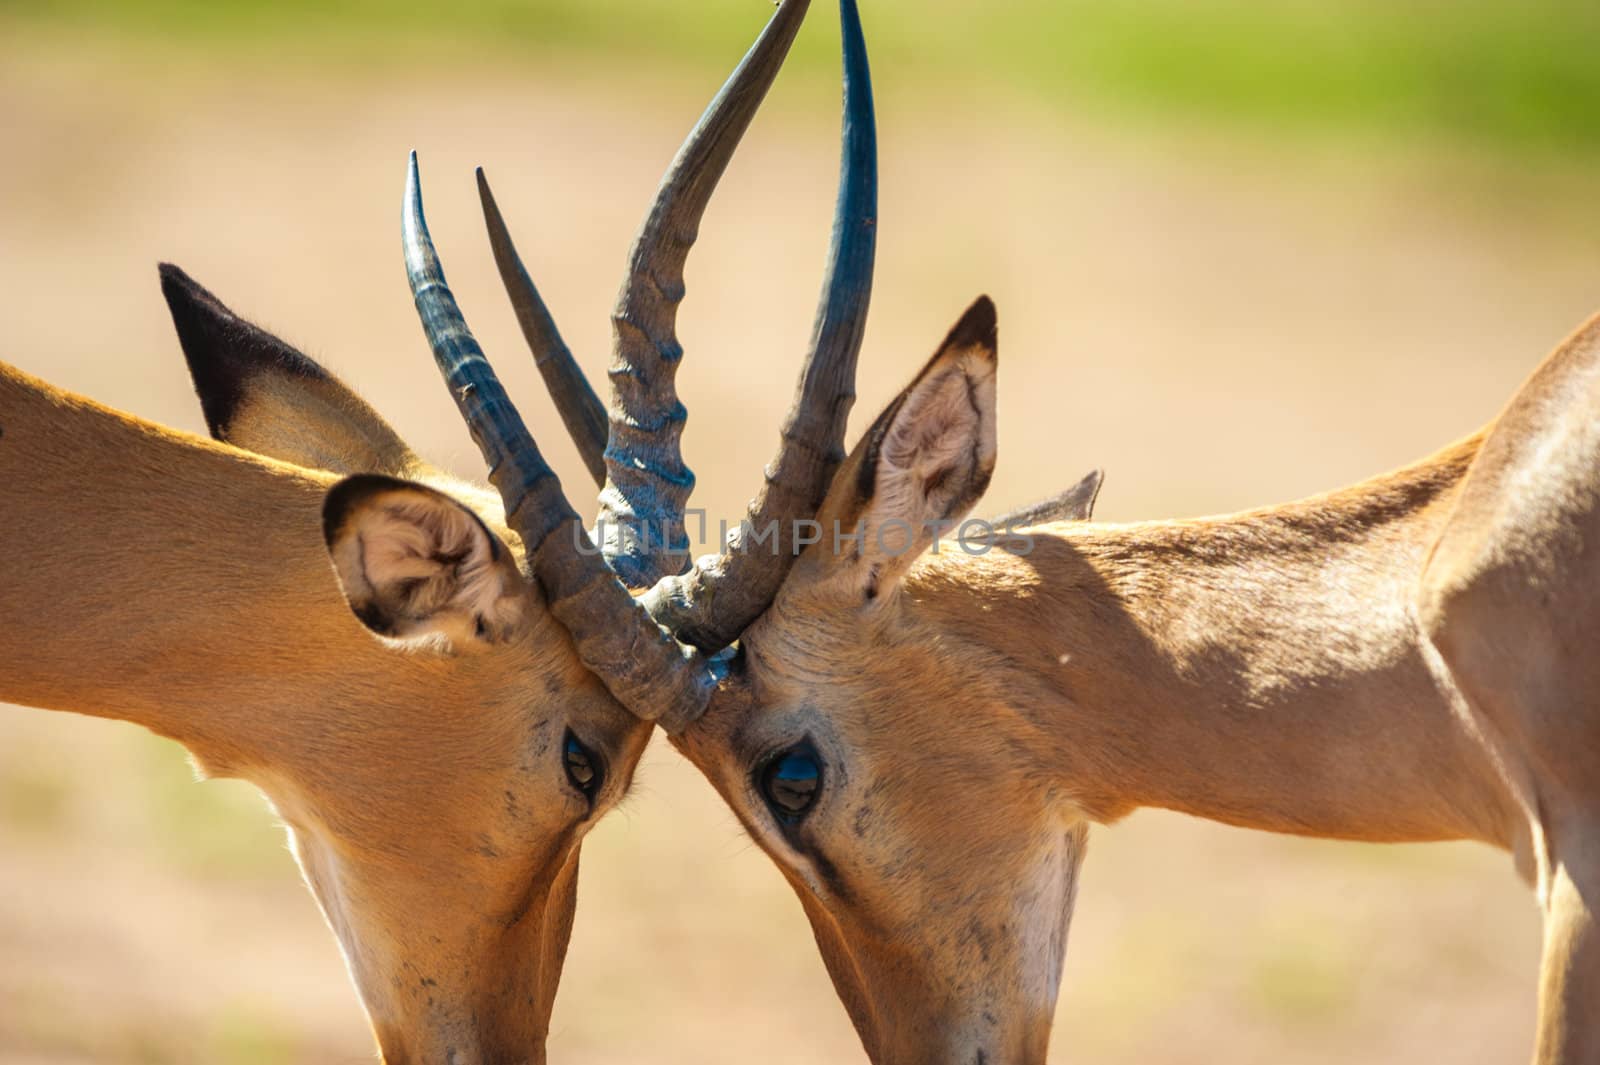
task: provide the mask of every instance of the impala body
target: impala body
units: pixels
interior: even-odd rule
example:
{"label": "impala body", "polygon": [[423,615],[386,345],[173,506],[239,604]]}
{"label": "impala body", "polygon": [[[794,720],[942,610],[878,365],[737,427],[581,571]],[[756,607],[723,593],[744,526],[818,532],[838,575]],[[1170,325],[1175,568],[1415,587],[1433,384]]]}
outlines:
{"label": "impala body", "polygon": [[785,0],[673,160],[635,241],[614,313],[613,403],[599,405],[522,265],[481,171],[478,179],[492,246],[526,337],[602,492],[592,539],[465,324],[425,224],[416,155],[408,170],[401,236],[407,277],[433,358],[484,456],[496,494],[457,484],[422,462],[358,396],[290,345],[243,320],[174,266],[161,269],[164,290],[215,444],[169,431],[57,390],[0,364],[0,700],[130,720],[184,743],[205,773],[254,781],[289,823],[299,864],[342,948],[388,1065],[512,1065],[544,1061],[544,1039],[574,913],[579,841],[626,789],[654,722],[680,729],[704,712],[718,679],[717,652],[765,608],[794,558],[792,524],[813,512],[842,446],[874,252],[875,140],[866,55],[853,0],[843,0],[846,122],[834,246],[796,402],[751,518],[786,531],[767,552],[729,550],[689,565],[682,517],[693,480],[677,448],[685,417],[672,383],[682,352],[674,333],[686,259],[713,191],[784,60],[807,11],[807,0]]}
{"label": "impala body", "polygon": [[1121,525],[1045,524],[979,553],[947,542],[934,554],[930,530],[963,518],[984,490],[995,459],[994,310],[980,302],[836,472],[818,521],[847,539],[808,547],[765,614],[742,636],[740,654],[709,712],[673,741],[704,771],[796,889],[838,990],[875,1063],[1043,1063],[1087,828],[1150,805],[1262,830],[1371,841],[1479,840],[1512,851],[1547,915],[1536,1061],[1564,1065],[1600,1062],[1600,821],[1600,682],[1593,647],[1600,617],[1600,318],[1560,346],[1490,429],[1407,468],[1325,496],[1220,518]]}

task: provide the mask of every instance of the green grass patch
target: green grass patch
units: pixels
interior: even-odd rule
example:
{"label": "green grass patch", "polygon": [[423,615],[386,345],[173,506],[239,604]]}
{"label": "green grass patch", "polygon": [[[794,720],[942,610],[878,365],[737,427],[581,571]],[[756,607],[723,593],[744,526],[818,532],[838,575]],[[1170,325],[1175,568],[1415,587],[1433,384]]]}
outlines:
{"label": "green grass patch", "polygon": [[[943,97],[977,87],[1013,89],[1050,107],[1081,113],[1133,114],[1174,123],[1207,122],[1319,134],[1444,139],[1507,155],[1525,152],[1600,154],[1600,5],[1584,0],[1164,0],[1014,0],[986,5],[963,0],[873,0],[864,11],[880,82],[898,92],[935,87]],[[643,64],[668,64],[717,77],[748,42],[770,8],[757,0],[458,0],[450,4],[349,0],[0,0],[5,19],[77,31],[156,40],[222,58],[241,51],[311,57],[319,64],[409,64],[437,52],[445,64],[491,56],[501,63],[538,63],[558,57],[627,78]],[[809,77],[832,77],[837,60],[831,5],[821,0],[792,62]],[[417,75],[447,91],[445,71],[421,64]]]}

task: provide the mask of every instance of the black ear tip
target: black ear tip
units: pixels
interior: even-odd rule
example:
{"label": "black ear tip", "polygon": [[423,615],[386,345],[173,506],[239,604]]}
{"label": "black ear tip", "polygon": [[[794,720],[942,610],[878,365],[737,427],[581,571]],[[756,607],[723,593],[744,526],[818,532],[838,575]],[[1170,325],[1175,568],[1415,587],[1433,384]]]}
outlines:
{"label": "black ear tip", "polygon": [[329,376],[319,365],[271,334],[239,318],[228,306],[173,263],[160,263],[158,268],[163,292],[211,434],[222,440],[245,394],[245,381],[253,375],[265,371],[324,381]]}
{"label": "black ear tip", "polygon": [[164,295],[171,301],[175,298],[192,298],[203,295],[208,297],[211,295],[178,265],[168,262],[160,262],[157,267]]}
{"label": "black ear tip", "polygon": [[232,320],[234,316],[223,303],[175,264],[163,261],[158,267],[163,294],[186,349],[190,331],[215,323],[217,319]]}
{"label": "black ear tip", "polygon": [[982,347],[993,351],[997,346],[997,313],[994,302],[985,294],[979,297],[965,313],[952,331],[947,341],[947,347]]}
{"label": "black ear tip", "polygon": [[227,427],[241,398],[240,381],[242,374],[236,334],[241,324],[228,308],[178,266],[163,262],[158,268],[163,293],[210,432],[216,438],[225,440]]}
{"label": "black ear tip", "polygon": [[164,291],[199,287],[187,273],[179,266],[170,262],[159,262],[158,271]]}

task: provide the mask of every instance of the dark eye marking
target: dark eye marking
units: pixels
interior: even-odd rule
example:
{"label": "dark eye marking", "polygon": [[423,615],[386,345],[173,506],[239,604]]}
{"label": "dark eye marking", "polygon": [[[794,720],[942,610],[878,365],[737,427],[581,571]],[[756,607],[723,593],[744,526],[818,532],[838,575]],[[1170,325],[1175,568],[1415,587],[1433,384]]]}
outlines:
{"label": "dark eye marking", "polygon": [[563,744],[563,765],[569,783],[592,801],[604,782],[604,764],[602,759],[579,741],[569,729],[565,736]]}
{"label": "dark eye marking", "polygon": [[761,794],[779,820],[789,824],[798,823],[813,806],[820,794],[823,782],[822,762],[808,742],[772,755],[758,771],[756,783]]}
{"label": "dark eye marking", "polygon": [[807,858],[833,895],[843,901],[853,897],[849,887],[834,864],[805,833],[795,831],[819,800],[826,782],[827,769],[811,741],[806,738],[795,745],[781,749],[758,762],[751,781],[783,829],[790,845]]}

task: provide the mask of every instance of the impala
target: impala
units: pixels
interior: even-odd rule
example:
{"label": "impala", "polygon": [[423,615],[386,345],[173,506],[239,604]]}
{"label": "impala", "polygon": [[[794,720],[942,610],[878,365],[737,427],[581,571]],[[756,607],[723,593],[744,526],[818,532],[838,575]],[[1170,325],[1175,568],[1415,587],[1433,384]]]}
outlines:
{"label": "impala", "polygon": [[[1537,893],[1546,921],[1535,1060],[1543,1065],[1600,1063],[1600,655],[1600,317],[1590,321],[1551,355],[1489,428],[1409,467],[1324,496],[1224,517],[1104,526],[1065,522],[933,551],[934,532],[964,517],[982,494],[995,462],[996,329],[993,307],[981,300],[837,470],[818,518],[826,534],[797,561],[769,610],[748,629],[714,706],[674,742],[709,778],[797,891],[837,990],[875,1063],[1043,1063],[1088,827],[1152,806],[1264,830],[1364,841],[1479,840],[1508,850]],[[1087,518],[1098,477],[1074,495]]]}
{"label": "impala", "polygon": [[[1056,499],[991,524],[970,541],[957,525],[981,498],[995,463],[995,308],[981,299],[845,460],[830,451],[815,537],[783,579],[769,608],[742,633],[697,627],[694,577],[660,583],[645,600],[666,627],[708,651],[738,635],[738,648],[706,714],[670,722],[671,741],[704,772],[795,888],[842,1000],[875,1063],[1037,1063],[1045,1057],[1087,829],[1148,805],[1269,831],[1368,841],[1479,840],[1510,851],[1547,918],[1535,1060],[1545,1065],[1600,1062],[1600,845],[1593,820],[1600,815],[1600,670],[1589,647],[1600,613],[1594,545],[1600,537],[1600,319],[1562,344],[1490,427],[1402,470],[1320,497],[1220,518],[1090,527],[1098,473]],[[987,535],[991,526],[1030,524],[1021,537]],[[570,425],[582,408],[556,392]]]}
{"label": "impala", "polygon": [[[361,398],[303,354],[238,317],[174,266],[161,279],[211,432],[227,443],[204,441],[113,411],[0,364],[0,700],[132,721],[186,745],[204,775],[246,778],[264,791],[288,825],[296,859],[342,949],[386,1062],[485,1065],[539,1061],[574,912],[580,840],[625,791],[655,720],[677,727],[702,713],[717,679],[711,660],[672,638],[624,587],[649,588],[705,633],[738,632],[769,602],[794,552],[731,552],[684,573],[682,506],[692,479],[676,456],[684,412],[671,395],[683,265],[714,187],[783,61],[807,9],[806,0],[786,0],[680,151],[635,242],[615,314],[614,401],[607,420],[522,271],[482,182],[501,265],[521,282],[518,307],[544,373],[582,415],[574,422],[606,483],[596,550],[468,331],[444,279],[424,220],[414,155],[402,217],[406,270],[434,356],[482,449],[499,496],[454,482],[420,460]],[[847,150],[830,272],[796,405],[754,515],[783,525],[814,510],[842,432],[867,299],[859,278],[872,262],[875,184],[870,93],[854,6],[846,0]]]}

